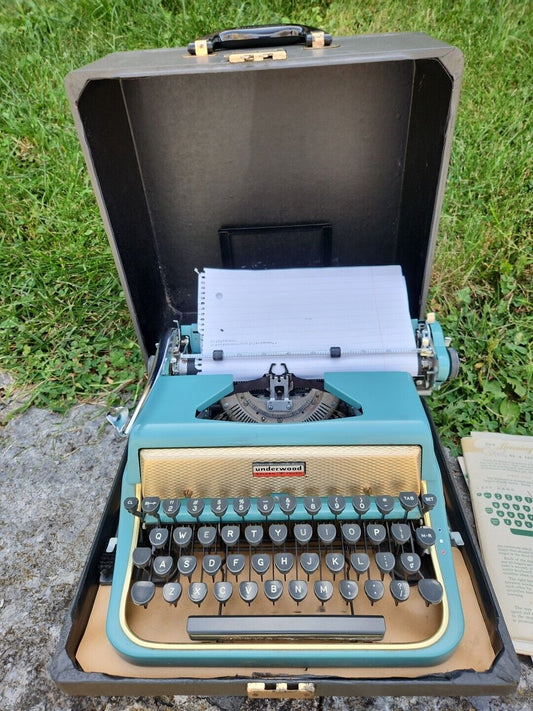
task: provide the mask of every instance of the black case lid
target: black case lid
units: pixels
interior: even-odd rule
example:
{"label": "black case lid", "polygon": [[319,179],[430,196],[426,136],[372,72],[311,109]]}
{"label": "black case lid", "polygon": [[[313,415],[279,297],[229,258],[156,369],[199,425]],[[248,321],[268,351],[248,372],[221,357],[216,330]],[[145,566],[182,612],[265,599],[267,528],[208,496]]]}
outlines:
{"label": "black case lid", "polygon": [[[184,48],[117,53],[68,74],[66,85],[89,170],[144,356],[150,355],[164,330],[178,317],[184,324],[195,320],[198,268],[230,266],[243,267],[400,264],[406,277],[412,318],[423,315],[445,182],[462,71],[462,53],[455,48],[419,33],[337,38],[327,48],[285,47],[286,58],[233,63],[237,51],[225,51],[207,56],[191,56]],[[262,230],[220,230],[228,227],[250,228],[269,227]],[[228,265],[228,244],[235,258]]]}

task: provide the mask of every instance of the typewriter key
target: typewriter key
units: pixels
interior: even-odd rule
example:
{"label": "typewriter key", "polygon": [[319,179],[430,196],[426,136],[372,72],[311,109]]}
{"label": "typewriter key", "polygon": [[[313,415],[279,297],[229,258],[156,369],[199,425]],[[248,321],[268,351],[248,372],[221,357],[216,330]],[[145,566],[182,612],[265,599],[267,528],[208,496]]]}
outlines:
{"label": "typewriter key", "polygon": [[376,505],[380,513],[384,516],[391,512],[394,507],[394,497],[386,495],[381,496],[377,496],[375,500]]}
{"label": "typewriter key", "polygon": [[346,543],[353,545],[357,544],[360,538],[361,534],[361,529],[359,525],[354,523],[347,523],[342,525],[342,536]]}
{"label": "typewriter key", "polygon": [[220,569],[222,564],[222,559],[220,555],[216,554],[212,555],[207,555],[203,557],[202,562],[202,567],[205,573],[214,577]]}
{"label": "typewriter key", "polygon": [[399,501],[402,507],[406,513],[414,509],[418,506],[419,502],[418,497],[416,493],[412,491],[406,491],[398,493],[398,497]]}
{"label": "typewriter key", "polygon": [[404,580],[392,580],[390,584],[390,591],[396,605],[400,602],[402,602],[408,599],[410,594],[410,587],[408,582]]}
{"label": "typewriter key", "polygon": [[250,508],[251,503],[249,497],[241,497],[233,499],[233,508],[235,513],[243,517],[247,514]]}
{"label": "typewriter key", "polygon": [[262,554],[254,554],[252,557],[252,567],[256,573],[262,576],[270,568],[271,562],[271,558],[269,554],[260,553]]}
{"label": "typewriter key", "polygon": [[287,574],[291,570],[294,564],[294,557],[292,553],[288,552],[280,552],[275,554],[274,560],[275,566],[280,573]]}
{"label": "typewriter key", "polygon": [[422,512],[423,514],[427,513],[435,507],[437,502],[437,498],[435,494],[425,493],[421,495]]}
{"label": "typewriter key", "polygon": [[219,517],[223,516],[226,512],[228,505],[228,498],[218,498],[216,499],[211,499],[210,506],[212,513]]}
{"label": "typewriter key", "polygon": [[135,497],[127,497],[123,503],[125,510],[137,516],[142,516],[138,509],[139,503],[138,499]]}
{"label": "typewriter key", "polygon": [[317,615],[255,615],[251,617],[245,615],[189,616],[187,622],[187,631],[191,640],[209,640],[262,639],[276,637],[290,639],[309,639],[324,638],[369,641],[382,639],[386,631],[385,618],[381,615],[321,615],[319,627],[317,625]]}
{"label": "typewriter key", "polygon": [[309,524],[297,524],[294,528],[294,536],[298,543],[304,545],[309,542],[312,536],[313,532],[312,526]]}
{"label": "typewriter key", "polygon": [[415,574],[420,570],[421,562],[420,557],[415,553],[402,553],[399,559],[399,563],[400,571],[409,576]]}
{"label": "typewriter key", "polygon": [[294,601],[298,603],[303,600],[304,600],[307,595],[308,589],[307,582],[304,580],[291,580],[289,583],[289,593],[291,597]]}
{"label": "typewriter key", "polygon": [[197,532],[197,537],[199,542],[204,548],[208,548],[213,545],[216,538],[217,530],[216,526],[200,526]]}
{"label": "typewriter key", "polygon": [[348,579],[343,579],[339,584],[339,589],[340,593],[343,598],[347,603],[353,601],[357,597],[358,593],[358,586],[356,582]]}
{"label": "typewriter key", "polygon": [[176,498],[170,499],[162,499],[162,507],[163,513],[174,521],[175,521],[176,517],[179,512],[181,504],[180,499]]}
{"label": "typewriter key", "polygon": [[284,495],[279,498],[279,506],[281,511],[289,517],[295,510],[297,505],[297,501],[295,497],[291,495]]}
{"label": "typewriter key", "polygon": [[254,581],[244,581],[239,584],[239,594],[242,600],[249,604],[254,601],[257,595],[258,591],[258,584]]}
{"label": "typewriter key", "polygon": [[160,502],[159,497],[146,497],[142,499],[141,507],[144,513],[151,514],[155,514],[159,510]]}
{"label": "typewriter key", "polygon": [[360,495],[352,497],[352,504],[355,512],[361,516],[365,513],[370,509],[371,501],[370,496],[366,495]]}
{"label": "typewriter key", "polygon": [[370,560],[368,554],[364,553],[353,553],[350,558],[350,563],[353,569],[357,574],[358,577],[369,569],[370,564]]}
{"label": "typewriter key", "polygon": [[255,546],[259,545],[263,539],[263,527],[260,525],[249,525],[246,526],[244,535],[246,540],[250,545]]}
{"label": "typewriter key", "polygon": [[147,607],[148,604],[152,599],[155,593],[155,584],[150,581],[136,581],[131,588],[130,595],[131,599],[135,605],[140,606]]}
{"label": "typewriter key", "polygon": [[415,537],[416,541],[420,547],[425,550],[429,548],[434,545],[436,540],[436,536],[434,531],[431,527],[423,526],[416,529],[415,533]]}
{"label": "typewriter key", "polygon": [[207,585],[203,582],[194,582],[189,585],[188,594],[190,600],[195,603],[199,605],[201,604],[207,595],[208,590]]}
{"label": "typewriter key", "polygon": [[272,512],[274,508],[275,504],[273,497],[269,496],[263,497],[257,499],[256,505],[259,512],[260,513],[265,516],[269,516]]}
{"label": "typewriter key", "polygon": [[306,496],[303,501],[305,509],[309,515],[314,516],[320,511],[322,503],[321,498],[317,496]]}
{"label": "typewriter key", "polygon": [[145,547],[136,547],[132,554],[132,561],[134,565],[138,568],[142,569],[147,567],[150,565],[152,554],[151,548]]}
{"label": "typewriter key", "polygon": [[315,595],[319,601],[324,602],[328,601],[332,597],[333,593],[333,585],[331,581],[327,580],[316,580],[313,587]]}
{"label": "typewriter key", "polygon": [[188,546],[192,539],[192,528],[188,526],[181,526],[174,529],[173,534],[173,540],[175,544],[179,548],[184,548]]}
{"label": "typewriter key", "polygon": [[195,518],[199,517],[203,511],[205,506],[205,501],[201,498],[195,498],[191,499],[188,499],[186,504],[187,512]]}
{"label": "typewriter key", "polygon": [[346,501],[344,496],[330,495],[327,499],[327,503],[330,510],[332,514],[336,516],[344,511],[346,505]]}
{"label": "typewriter key", "polygon": [[214,588],[214,596],[217,601],[224,604],[231,598],[233,591],[233,584],[228,581],[220,581],[215,583]]}
{"label": "typewriter key", "polygon": [[438,604],[442,601],[443,595],[443,589],[441,584],[437,580],[426,578],[420,580],[418,583],[418,589],[420,594],[425,601],[427,606],[431,604]]}
{"label": "typewriter key", "polygon": [[372,605],[376,602],[382,599],[384,592],[384,586],[381,580],[367,579],[364,583],[364,590],[367,597]]}
{"label": "typewriter key", "polygon": [[181,584],[178,582],[168,582],[163,587],[163,599],[168,603],[176,606],[178,601],[181,596],[182,590]]}
{"label": "typewriter key", "polygon": [[331,524],[319,524],[317,527],[317,533],[320,541],[326,545],[331,544],[335,540],[336,536],[336,529],[335,525]]}
{"label": "typewriter key", "polygon": [[146,497],[142,499],[141,508],[144,514],[152,515],[156,517],[160,525],[161,522],[159,515],[160,499],[159,497]]}
{"label": "typewriter key", "polygon": [[288,533],[287,526],[284,524],[280,524],[276,523],[270,525],[269,530],[269,535],[270,539],[274,545],[282,545],[285,541],[287,537]]}
{"label": "typewriter key", "polygon": [[169,536],[169,530],[166,528],[161,528],[157,527],[150,530],[149,537],[149,541],[152,546],[157,549],[161,549],[167,544]]}
{"label": "typewriter key", "polygon": [[197,561],[196,557],[192,556],[180,556],[177,563],[178,571],[183,575],[187,577],[191,576],[195,569],[197,565]]}
{"label": "typewriter key", "polygon": [[376,552],[375,559],[376,565],[380,571],[383,579],[384,575],[392,572],[395,566],[395,559],[394,555],[390,552]]}
{"label": "typewriter key", "polygon": [[382,543],[386,538],[386,530],[384,526],[380,524],[376,523],[369,523],[366,528],[367,537],[373,545],[378,545]]}
{"label": "typewriter key", "polygon": [[300,565],[304,571],[309,575],[316,571],[320,563],[320,559],[317,553],[312,552],[310,553],[303,553],[300,557]]}
{"label": "typewriter key", "polygon": [[154,574],[160,578],[168,579],[174,570],[174,562],[172,556],[158,556],[154,559],[152,569],[153,567]]}
{"label": "typewriter key", "polygon": [[241,573],[244,569],[246,560],[243,554],[231,554],[227,556],[226,563],[227,570],[232,574],[237,575]]}
{"label": "typewriter key", "polygon": [[274,603],[276,601],[280,598],[283,592],[283,583],[278,580],[267,580],[264,584],[264,591],[265,595],[268,599]]}
{"label": "typewriter key", "polygon": [[333,553],[331,552],[326,554],[325,561],[327,567],[334,575],[342,571],[344,567],[345,563],[344,555],[341,553]]}
{"label": "typewriter key", "polygon": [[398,545],[403,545],[408,542],[411,538],[411,531],[410,527],[406,524],[400,523],[393,523],[391,526],[391,533],[394,540]]}
{"label": "typewriter key", "polygon": [[220,535],[225,545],[229,546],[233,546],[238,542],[240,535],[240,527],[237,525],[225,525],[221,530]]}

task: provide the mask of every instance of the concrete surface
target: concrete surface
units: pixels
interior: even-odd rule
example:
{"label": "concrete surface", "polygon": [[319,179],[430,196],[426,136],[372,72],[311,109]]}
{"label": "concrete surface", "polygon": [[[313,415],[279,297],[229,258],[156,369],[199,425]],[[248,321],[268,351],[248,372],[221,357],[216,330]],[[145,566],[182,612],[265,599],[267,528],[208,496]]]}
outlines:
{"label": "concrete surface", "polygon": [[33,408],[4,422],[11,403],[4,402],[0,409],[0,453],[0,522],[2,533],[0,548],[0,711],[96,710],[100,711],[129,710],[197,709],[230,711],[264,709],[302,710],[365,709],[379,711],[407,709],[471,710],[488,711],[503,710],[524,711],[533,709],[533,676],[531,660],[521,659],[521,682],[516,693],[509,697],[433,698],[327,698],[310,701],[251,701],[240,697],[214,698],[177,696],[145,698],[98,697],[94,698],[70,697],[58,690],[49,676],[49,665],[56,648],[58,637],[75,590],[125,444],[115,438],[99,406],[80,405],[63,416]]}

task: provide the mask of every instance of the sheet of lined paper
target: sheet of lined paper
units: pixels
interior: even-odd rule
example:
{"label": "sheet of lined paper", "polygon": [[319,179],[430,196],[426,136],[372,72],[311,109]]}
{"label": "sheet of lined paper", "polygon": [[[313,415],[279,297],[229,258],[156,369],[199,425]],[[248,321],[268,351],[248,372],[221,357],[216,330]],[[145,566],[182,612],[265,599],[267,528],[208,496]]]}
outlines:
{"label": "sheet of lined paper", "polygon": [[303,377],[322,377],[326,370],[403,370],[413,375],[417,373],[417,357],[404,277],[398,265],[369,267],[348,267],[269,270],[240,270],[206,269],[199,274],[198,321],[202,345],[201,372],[231,372],[235,379],[258,377],[269,370],[272,363],[285,363],[290,371]]}

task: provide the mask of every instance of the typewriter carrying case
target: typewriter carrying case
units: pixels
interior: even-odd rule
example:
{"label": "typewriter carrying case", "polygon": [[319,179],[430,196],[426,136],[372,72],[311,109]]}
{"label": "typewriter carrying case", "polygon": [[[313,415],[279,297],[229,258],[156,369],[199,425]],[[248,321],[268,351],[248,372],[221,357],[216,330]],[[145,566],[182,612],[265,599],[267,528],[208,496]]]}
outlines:
{"label": "typewriter carrying case", "polygon": [[[116,53],[70,73],[65,83],[91,178],[147,369],[153,376],[157,345],[174,322],[196,322],[197,272],[201,268],[256,269],[400,265],[405,277],[411,319],[423,319],[458,101],[463,62],[458,49],[419,33],[333,38],[311,30],[300,45],[282,39],[238,37],[225,45],[211,39],[182,48]],[[94,617],[101,580],[101,560],[110,539],[116,535],[126,455],[116,477],[52,665],[53,680],[67,693],[89,695],[140,695],[187,694],[306,698],[331,695],[443,695],[502,694],[515,689],[519,673],[516,657],[436,433],[431,424],[433,442],[442,477],[451,531],[458,531],[464,542],[453,551],[463,572],[462,593],[468,632],[462,657],[426,668],[290,668],[282,658],[277,665],[235,666],[170,666],[159,675],[150,667],[118,664],[98,652],[94,666],[78,652]],[[486,646],[476,659],[481,637]]]}

